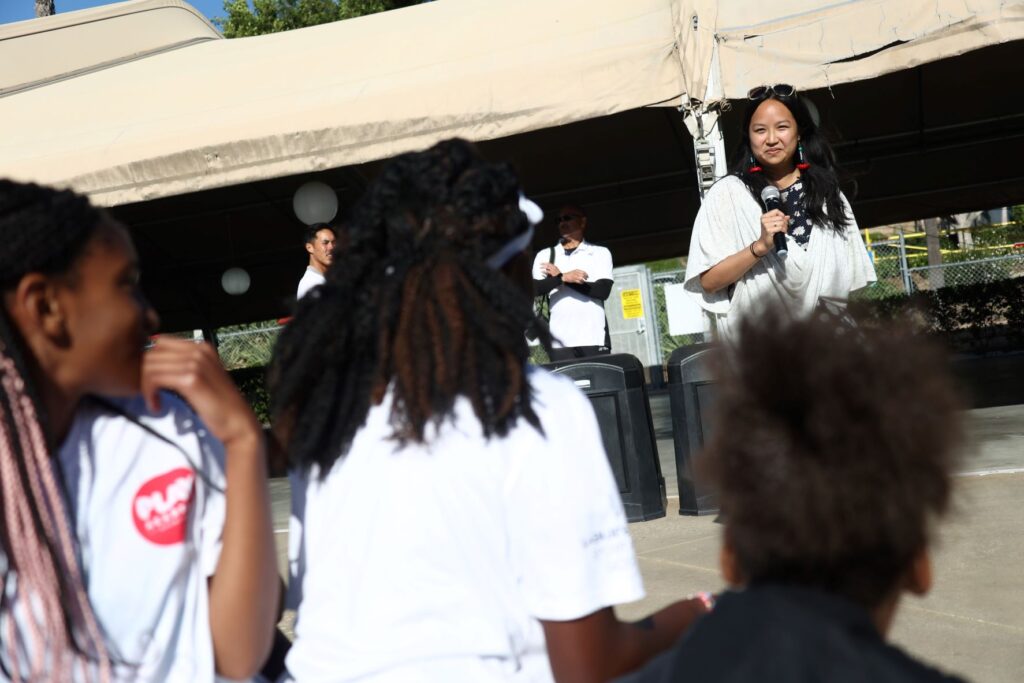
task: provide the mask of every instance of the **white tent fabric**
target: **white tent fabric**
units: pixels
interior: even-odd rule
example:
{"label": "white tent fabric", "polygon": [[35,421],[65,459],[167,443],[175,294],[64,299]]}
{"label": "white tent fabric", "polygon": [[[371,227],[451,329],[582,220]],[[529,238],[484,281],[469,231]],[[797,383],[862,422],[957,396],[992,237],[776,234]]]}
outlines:
{"label": "white tent fabric", "polygon": [[180,0],[136,0],[0,27],[0,122],[0,175],[77,188],[98,203],[111,206],[372,161],[453,136],[490,140],[659,104],[675,106],[683,99],[742,98],[753,84],[787,82],[805,90],[865,79],[1024,36],[1024,0],[846,0],[824,5],[815,0],[466,0],[445,0],[348,21],[255,38],[224,41],[200,14]]}
{"label": "white tent fabric", "polygon": [[863,80],[999,43],[1024,39],[1024,0],[846,0],[824,3],[819,0],[787,0],[780,2],[747,2],[734,0],[719,3],[716,34],[722,93],[728,99],[743,98],[749,89],[760,84],[789,83],[807,90]]}
{"label": "white tent fabric", "polygon": [[[0,116],[6,133],[0,141],[0,175],[73,187],[107,206],[376,160],[453,136],[486,140],[661,103],[677,104],[683,92],[702,96],[710,62],[710,45],[693,26],[692,5],[681,0],[446,0],[347,21],[249,39],[210,40],[136,59],[0,97]],[[90,43],[101,39],[103,21],[88,21],[71,39],[54,32],[54,39]],[[32,39],[31,52],[68,48],[67,41],[46,46],[38,33],[11,39],[13,43]],[[152,2],[123,3],[122,9]]]}
{"label": "white tent fabric", "polygon": [[195,9],[181,0],[137,0],[133,2],[117,3],[70,13],[60,13],[44,18],[0,26],[0,96],[84,74],[88,72],[204,41],[223,39],[219,32]]}

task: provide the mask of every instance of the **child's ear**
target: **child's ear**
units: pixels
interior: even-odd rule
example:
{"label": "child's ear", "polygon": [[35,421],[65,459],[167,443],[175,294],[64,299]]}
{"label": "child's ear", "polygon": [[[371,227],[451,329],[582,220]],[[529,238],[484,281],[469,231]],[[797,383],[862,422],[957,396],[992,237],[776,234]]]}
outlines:
{"label": "child's ear", "polygon": [[915,554],[906,578],[905,589],[909,592],[916,595],[923,596],[929,592],[933,583],[933,578],[930,554],[926,546]]}
{"label": "child's ear", "polygon": [[741,586],[744,583],[737,556],[730,540],[728,532],[723,535],[722,545],[719,558],[721,573],[727,584],[733,587]]}
{"label": "child's ear", "polygon": [[44,275],[37,273],[29,273],[20,280],[13,293],[10,307],[12,316],[22,329],[22,333],[29,337],[32,331],[39,333],[56,342],[63,342],[67,332],[67,323],[66,316],[54,283]]}

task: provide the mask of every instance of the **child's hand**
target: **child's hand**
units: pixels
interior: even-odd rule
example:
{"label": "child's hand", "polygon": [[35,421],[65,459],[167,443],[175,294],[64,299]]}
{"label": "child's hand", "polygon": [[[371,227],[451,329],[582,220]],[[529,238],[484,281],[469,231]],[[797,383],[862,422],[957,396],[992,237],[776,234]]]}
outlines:
{"label": "child's hand", "polygon": [[166,389],[180,394],[192,407],[213,435],[227,447],[233,441],[261,436],[260,426],[250,408],[223,367],[217,354],[211,345],[173,338],[161,338],[143,357],[141,386],[143,396],[149,408],[154,411],[159,409],[159,391]]}

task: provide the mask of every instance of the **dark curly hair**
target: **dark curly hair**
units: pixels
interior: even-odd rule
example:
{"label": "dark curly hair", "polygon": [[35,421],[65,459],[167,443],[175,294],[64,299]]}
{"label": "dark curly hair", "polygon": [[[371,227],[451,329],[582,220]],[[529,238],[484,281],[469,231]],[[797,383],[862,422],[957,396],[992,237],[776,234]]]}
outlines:
{"label": "dark curly hair", "polygon": [[872,609],[890,593],[912,563],[913,557],[927,545],[931,521],[948,509],[951,491],[951,472],[960,437],[959,406],[943,353],[929,343],[897,329],[853,329],[820,319],[796,321],[771,313],[742,323],[737,347],[722,364],[715,428],[702,463],[719,487],[721,507],[726,517],[726,535],[746,582],[775,581],[819,587]]}
{"label": "dark curly hair", "polygon": [[760,203],[760,193],[769,184],[763,173],[751,173],[749,169],[752,152],[749,141],[749,127],[757,108],[765,101],[773,99],[784,105],[792,114],[796,122],[805,157],[811,166],[801,171],[801,177],[807,214],[815,224],[842,231],[849,225],[850,221],[841,198],[839,176],[835,154],[825,136],[814,121],[802,99],[796,94],[785,97],[773,94],[763,99],[749,101],[743,115],[740,141],[734,154],[730,172],[742,180],[756,200]]}
{"label": "dark curly hair", "polygon": [[[468,142],[450,139],[422,152],[403,154],[390,161],[353,209],[346,223],[347,248],[326,273],[326,283],[297,304],[295,315],[277,343],[270,373],[273,417],[286,434],[290,457],[300,468],[318,463],[324,476],[347,451],[373,404],[380,404],[389,388],[393,397],[391,420],[398,440],[423,442],[428,423],[439,424],[451,415],[457,396],[468,397],[486,435],[505,435],[520,416],[540,430],[525,372],[529,354],[523,329],[535,323],[528,256],[521,253],[499,271],[489,268],[484,260],[530,226],[518,206],[520,186],[510,165],[485,162]],[[540,330],[542,341],[551,344],[546,326]]]}
{"label": "dark curly hair", "polygon": [[[7,656],[0,660],[1,678],[23,677],[28,670],[30,679],[70,680],[73,661],[92,660],[98,665],[100,678],[110,678],[111,664],[77,564],[74,542],[51,455],[53,436],[48,430],[44,407],[35,388],[24,343],[5,306],[0,306],[0,502],[0,555],[6,562],[2,587],[11,573],[17,576],[16,598],[20,601],[25,619],[12,642],[6,629],[0,629],[0,646]],[[0,292],[10,293],[27,273],[65,275],[73,283],[76,263],[103,220],[103,214],[91,206],[87,199],[75,193],[0,179]],[[14,618],[12,596],[0,586],[0,613],[4,621]],[[49,671],[36,670],[32,653],[47,654]]]}

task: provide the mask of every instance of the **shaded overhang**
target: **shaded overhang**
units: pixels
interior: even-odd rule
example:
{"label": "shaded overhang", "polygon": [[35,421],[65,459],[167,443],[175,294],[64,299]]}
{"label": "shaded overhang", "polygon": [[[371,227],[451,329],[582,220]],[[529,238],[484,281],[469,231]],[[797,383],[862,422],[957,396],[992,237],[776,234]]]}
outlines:
{"label": "shaded overhang", "polygon": [[[685,254],[699,200],[692,141],[675,106],[706,91],[709,72],[717,67],[722,96],[734,104],[722,119],[727,148],[737,137],[742,97],[751,82],[792,82],[816,105],[848,173],[846,186],[862,226],[1024,202],[1018,159],[1024,158],[1024,103],[1018,89],[1024,59],[1019,2],[841,2],[821,8],[807,2],[765,4],[714,2],[631,1],[489,2],[445,0],[369,17],[251,39],[203,40],[0,98],[0,118],[9,132],[0,143],[0,173],[78,187],[132,226],[144,263],[144,284],[169,329],[213,326],[286,315],[305,261],[300,224],[292,213],[291,196],[306,180],[322,180],[337,190],[344,212],[380,168],[380,159],[457,134],[478,141],[485,156],[513,161],[527,191],[552,216],[563,202],[583,203],[590,215],[591,237],[610,246],[618,265]],[[246,295],[229,297],[220,288],[220,275],[230,266],[246,267],[253,279]],[[842,44],[841,30],[855,11],[875,19],[877,31]],[[913,11],[898,17],[903,35],[895,42],[880,10],[897,4]],[[806,45],[807,36],[839,36],[816,52]],[[535,248],[554,240],[550,221],[539,229]],[[742,9],[749,22],[726,25]]]}

